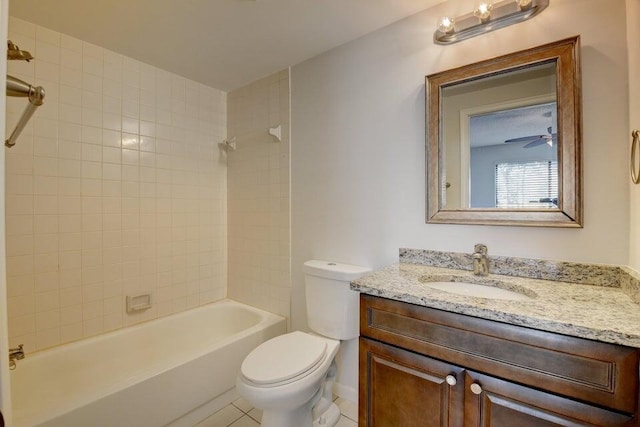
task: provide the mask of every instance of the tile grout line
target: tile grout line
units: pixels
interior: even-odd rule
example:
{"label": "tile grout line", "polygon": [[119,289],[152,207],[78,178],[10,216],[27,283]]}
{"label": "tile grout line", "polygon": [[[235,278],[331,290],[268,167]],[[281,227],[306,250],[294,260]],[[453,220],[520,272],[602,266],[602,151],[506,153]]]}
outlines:
{"label": "tile grout line", "polygon": [[247,413],[246,415],[253,420],[259,424],[261,424],[261,422]]}
{"label": "tile grout line", "polygon": [[[246,412],[234,403],[232,401],[231,405],[238,409],[240,411],[245,415],[248,415],[248,412]],[[253,409],[252,407],[251,409]]]}
{"label": "tile grout line", "polygon": [[239,418],[232,422],[228,427],[232,425],[234,423],[245,417],[245,416],[254,421],[259,425],[261,424],[261,421],[253,417],[250,413],[252,411],[256,408],[252,407],[246,411],[245,411],[233,402],[232,401],[231,405],[239,410],[243,415]]}
{"label": "tile grout line", "polygon": [[237,407],[237,406],[232,403],[231,402],[230,406],[234,407],[240,411],[242,415],[234,420],[228,424],[227,423],[227,427],[231,426],[232,425],[236,422],[238,421],[246,415],[243,410]]}
{"label": "tile grout line", "polygon": [[233,425],[235,423],[241,419],[245,416],[247,415],[243,413],[243,415],[242,415],[238,418],[234,420],[228,424],[227,423],[227,427],[229,427]]}
{"label": "tile grout line", "polygon": [[349,420],[356,423],[357,425],[358,421],[353,419],[346,415],[341,413],[341,416],[344,417]]}
{"label": "tile grout line", "polygon": [[242,414],[237,418],[236,418],[227,424],[227,427],[229,427],[247,415],[242,409],[237,406],[236,406],[233,402],[228,405],[227,404],[227,408],[229,406],[236,408]]}

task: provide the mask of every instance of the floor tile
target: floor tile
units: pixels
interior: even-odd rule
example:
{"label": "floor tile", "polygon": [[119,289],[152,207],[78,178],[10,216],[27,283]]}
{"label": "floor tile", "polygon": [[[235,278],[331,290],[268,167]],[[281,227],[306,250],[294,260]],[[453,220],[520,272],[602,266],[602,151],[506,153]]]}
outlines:
{"label": "floor tile", "polygon": [[[197,425],[196,427],[259,427],[262,419],[262,410],[254,408],[244,399],[240,398],[211,416]],[[336,398],[335,402],[338,406],[341,412],[341,417],[336,426],[337,427],[358,427],[357,421],[358,413],[358,409],[355,403],[342,398]]]}
{"label": "floor tile", "polygon": [[243,398],[240,398],[233,402],[234,403],[232,404],[245,413],[246,413],[250,412],[253,408],[253,406]]}
{"label": "floor tile", "polygon": [[241,418],[232,424],[231,425],[230,427],[258,427],[261,425],[247,415],[246,415]]}
{"label": "floor tile", "polygon": [[227,427],[237,420],[244,416],[244,413],[234,406],[232,405],[228,405],[219,411],[209,417],[203,421],[196,425],[196,427]]}
{"label": "floor tile", "polygon": [[262,418],[262,410],[255,408],[254,408],[247,414],[251,417],[258,422],[261,422]]}
{"label": "floor tile", "polygon": [[340,420],[338,422],[335,427],[358,427],[358,423],[344,416],[341,416]]}
{"label": "floor tile", "polygon": [[348,400],[342,398],[338,398],[335,402],[340,410],[341,414],[349,418],[354,421],[357,421],[358,417],[358,409],[357,404]]}

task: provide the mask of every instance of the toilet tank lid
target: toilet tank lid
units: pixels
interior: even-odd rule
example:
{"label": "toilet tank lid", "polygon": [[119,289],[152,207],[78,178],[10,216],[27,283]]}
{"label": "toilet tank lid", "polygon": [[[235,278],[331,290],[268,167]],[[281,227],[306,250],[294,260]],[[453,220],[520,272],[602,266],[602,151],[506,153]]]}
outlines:
{"label": "toilet tank lid", "polygon": [[308,275],[335,280],[349,281],[354,280],[372,271],[370,268],[322,260],[311,260],[304,263],[303,272]]}

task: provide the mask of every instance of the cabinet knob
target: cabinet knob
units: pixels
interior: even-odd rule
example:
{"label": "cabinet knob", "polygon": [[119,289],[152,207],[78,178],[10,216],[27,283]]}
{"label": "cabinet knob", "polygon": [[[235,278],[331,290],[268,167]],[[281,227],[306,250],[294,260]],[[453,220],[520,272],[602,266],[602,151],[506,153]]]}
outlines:
{"label": "cabinet knob", "polygon": [[456,385],[457,381],[455,377],[456,376],[451,375],[447,375],[445,379],[448,385],[452,386]]}
{"label": "cabinet knob", "polygon": [[482,392],[482,388],[479,384],[475,383],[472,383],[470,387],[471,392],[477,395],[481,394]]}

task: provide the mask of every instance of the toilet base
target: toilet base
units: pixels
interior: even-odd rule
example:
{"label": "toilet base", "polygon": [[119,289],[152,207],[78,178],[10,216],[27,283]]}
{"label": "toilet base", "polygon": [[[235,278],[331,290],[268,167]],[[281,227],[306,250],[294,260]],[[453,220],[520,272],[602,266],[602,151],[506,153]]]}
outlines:
{"label": "toilet base", "polygon": [[340,418],[340,411],[336,404],[332,403],[317,419],[312,420],[312,411],[309,404],[303,406],[294,411],[263,411],[261,423],[261,427],[334,427],[338,422]]}
{"label": "toilet base", "polygon": [[261,423],[261,427],[311,427],[313,423],[312,420],[311,402],[310,402],[295,410],[291,411],[275,411],[263,410],[263,413]]}
{"label": "toilet base", "polygon": [[339,420],[341,415],[340,411],[338,407],[335,403],[332,403],[330,407],[317,419],[313,421],[313,427],[333,427],[337,424]]}

